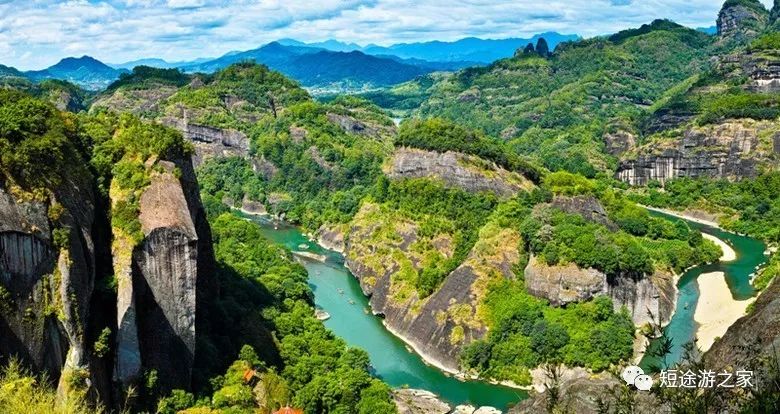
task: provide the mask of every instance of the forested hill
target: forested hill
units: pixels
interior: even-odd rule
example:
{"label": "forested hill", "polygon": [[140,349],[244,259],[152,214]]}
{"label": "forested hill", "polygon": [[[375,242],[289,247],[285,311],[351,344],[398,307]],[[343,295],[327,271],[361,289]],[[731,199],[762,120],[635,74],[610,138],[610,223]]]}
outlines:
{"label": "forested hill", "polygon": [[[412,112],[412,116],[448,118],[479,129],[511,146],[515,152],[530,156],[549,169],[576,172],[592,177],[599,173],[616,174],[621,179],[632,184],[683,177],[735,178],[758,175],[773,159],[772,124],[764,121],[774,118],[778,62],[773,41],[776,37],[774,17],[756,1],[726,3],[719,19],[719,34],[714,36],[686,28],[667,20],[660,20],[606,37],[564,43],[553,52],[539,52],[539,47],[520,49],[513,58],[498,61],[487,67],[466,69],[450,76],[423,77],[383,92],[367,93],[366,97],[388,109]],[[739,143],[730,141],[734,133],[742,137]]]}

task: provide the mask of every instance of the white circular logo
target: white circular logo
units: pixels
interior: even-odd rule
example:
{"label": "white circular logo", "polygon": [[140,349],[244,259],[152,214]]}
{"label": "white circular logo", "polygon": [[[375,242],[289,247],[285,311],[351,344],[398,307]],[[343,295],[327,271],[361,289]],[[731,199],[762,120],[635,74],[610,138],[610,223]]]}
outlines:
{"label": "white circular logo", "polygon": [[635,379],[639,376],[644,374],[643,370],[640,367],[631,365],[633,366],[628,366],[623,370],[622,375],[623,380],[629,385],[634,385]]}
{"label": "white circular logo", "polygon": [[652,388],[653,380],[651,376],[642,374],[637,376],[634,381],[636,388],[642,391],[648,391]]}

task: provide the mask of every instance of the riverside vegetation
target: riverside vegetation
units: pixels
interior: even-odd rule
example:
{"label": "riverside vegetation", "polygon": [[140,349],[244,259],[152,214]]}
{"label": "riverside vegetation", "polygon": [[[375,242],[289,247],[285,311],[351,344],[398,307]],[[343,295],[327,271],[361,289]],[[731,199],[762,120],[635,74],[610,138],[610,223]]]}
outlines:
{"label": "riverside vegetation", "polygon": [[[24,92],[0,92],[0,175],[8,192],[44,200],[70,173],[92,181],[114,240],[138,247],[148,238],[140,219],[143,193],[166,168],[159,160],[199,158],[197,179],[211,234],[219,295],[203,303],[198,338],[191,388],[164,387],[151,369],[112,406],[162,412],[268,412],[288,403],[312,412],[396,413],[389,387],[372,376],[367,355],[336,338],[314,317],[312,295],[304,268],[293,261],[289,252],[263,239],[255,225],[233,215],[229,209],[255,205],[339,246],[364,290],[394,328],[417,345],[436,336],[439,362],[482,378],[530,385],[534,367],[560,365],[610,373],[634,358],[634,340],[654,326],[637,327],[629,303],[608,294],[610,288],[648,283],[718,259],[719,248],[683,223],[655,218],[637,204],[682,210],[705,211],[718,217],[722,227],[778,245],[780,182],[777,171],[777,94],[773,64],[778,56],[775,16],[754,0],[725,2],[721,21],[742,18],[715,37],[663,20],[605,37],[564,43],[551,52],[539,42],[489,66],[427,75],[383,91],[317,102],[293,81],[261,65],[238,63],[209,75],[138,67],[95,96],[66,83],[10,81],[4,85]],[[527,289],[533,266],[588,271],[603,277],[605,286],[562,305]],[[0,378],[0,409],[21,413],[25,399],[46,408],[54,405],[53,382],[11,361]],[[116,323],[97,320],[83,326],[91,352],[107,361],[115,357]],[[719,404],[747,412],[772,398],[772,384],[764,384],[748,394],[719,396]],[[616,386],[597,399],[602,413],[636,406],[633,390]],[[682,412],[700,412],[703,396],[656,393],[655,403]],[[113,304],[120,282],[110,265],[98,278],[94,303]],[[770,290],[780,265],[775,255],[753,282],[756,289]],[[635,177],[655,168],[664,156],[685,167],[638,183]],[[549,411],[566,411],[566,399],[555,386],[547,393]],[[0,314],[14,314],[17,298],[6,289],[0,291]],[[62,412],[91,411],[85,392],[61,408]],[[516,185],[510,195],[475,185],[492,180]],[[407,151],[429,170],[406,170],[401,154]],[[735,168],[699,168],[701,153]],[[397,128],[385,113],[412,114]],[[704,134],[692,152],[682,142]],[[54,243],[63,244],[68,233],[60,228]],[[457,296],[449,286],[457,283],[467,296]],[[414,326],[430,327],[432,335],[419,334]],[[185,173],[178,164],[169,174],[180,177]]]}

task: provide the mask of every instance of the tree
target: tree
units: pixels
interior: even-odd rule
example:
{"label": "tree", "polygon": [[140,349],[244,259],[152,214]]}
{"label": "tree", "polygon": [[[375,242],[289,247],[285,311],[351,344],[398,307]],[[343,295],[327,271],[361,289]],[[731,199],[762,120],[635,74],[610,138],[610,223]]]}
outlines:
{"label": "tree", "polygon": [[548,57],[550,53],[548,44],[544,38],[540,38],[537,42],[536,48],[536,52],[541,56],[544,57]]}

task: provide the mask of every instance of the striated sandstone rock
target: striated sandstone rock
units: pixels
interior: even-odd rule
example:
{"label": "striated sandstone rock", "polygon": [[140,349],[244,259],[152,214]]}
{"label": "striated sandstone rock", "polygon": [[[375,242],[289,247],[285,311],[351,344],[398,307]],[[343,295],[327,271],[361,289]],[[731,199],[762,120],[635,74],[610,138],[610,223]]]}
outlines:
{"label": "striated sandstone rock", "polygon": [[580,269],[574,264],[563,266],[549,266],[539,261],[536,257],[532,255],[525,270],[525,282],[527,291],[534,296],[545,298],[554,306],[561,306],[570,303],[590,300],[596,296],[606,294],[608,290],[606,275],[594,269]]}
{"label": "striated sandstone rock", "polygon": [[700,177],[738,179],[755,176],[758,172],[761,165],[776,157],[772,150],[771,136],[776,136],[776,126],[770,121],[736,120],[703,127],[692,127],[686,130],[681,139],[668,142],[647,144],[639,149],[637,155],[621,162],[617,174],[618,179],[633,185],[645,185],[653,179],[662,182],[679,177]]}
{"label": "striated sandstone rock", "polygon": [[440,153],[429,151],[402,148],[397,150],[392,157],[391,164],[387,170],[388,176],[394,179],[407,178],[434,178],[442,180],[446,185],[472,192],[488,191],[500,196],[508,197],[522,190],[527,190],[533,187],[532,183],[519,174],[505,170],[492,163],[473,156],[452,152]]}
{"label": "striated sandstone rock", "polygon": [[393,391],[393,399],[398,409],[399,414],[446,414],[450,412],[451,406],[438,399],[436,395],[428,391],[412,389],[398,389]]}
{"label": "striated sandstone rock", "polygon": [[618,227],[608,216],[607,212],[598,200],[593,196],[563,196],[557,195],[550,204],[556,208],[567,213],[580,215],[587,220],[597,223],[602,224],[613,231],[617,231]]}
{"label": "striated sandstone rock", "polygon": [[605,133],[603,137],[606,145],[607,152],[612,155],[618,156],[632,149],[636,146],[636,136],[630,132],[623,130],[619,130],[609,133]]}
{"label": "striated sandstone rock", "polygon": [[167,117],[162,119],[163,124],[177,129],[182,132],[183,136],[195,145],[195,154],[193,157],[193,163],[196,168],[210,158],[235,156],[248,158],[250,145],[249,138],[242,132],[232,129],[222,129],[204,125],[199,125],[189,122],[186,116],[182,118]]}
{"label": "striated sandstone rock", "polygon": [[729,0],[726,1],[717,18],[717,28],[718,34],[721,38],[742,41],[755,36],[766,26],[769,20],[769,13],[759,0]]}
{"label": "striated sandstone rock", "polygon": [[377,140],[381,140],[390,135],[394,132],[395,128],[380,125],[368,124],[351,116],[332,113],[328,113],[327,118],[330,122],[337,125],[345,132],[352,134],[363,136]]}
{"label": "striated sandstone rock", "polygon": [[[410,247],[420,240],[417,224],[400,220],[382,223],[377,222],[371,212],[379,207],[365,204],[354,220],[361,225],[354,225],[348,231],[345,253],[347,265],[358,279],[365,294],[370,296],[370,303],[374,312],[383,316],[388,329],[408,342],[431,362],[450,370],[459,370],[459,354],[463,346],[483,337],[486,333],[485,322],[481,320],[477,311],[486,294],[488,282],[500,278],[514,278],[513,268],[519,261],[518,245],[521,237],[517,231],[509,229],[490,229],[484,232],[462,264],[446,276],[440,287],[428,297],[420,298],[416,289],[398,275],[403,272],[418,271],[421,258]],[[391,233],[395,236],[386,241],[377,242],[371,237],[377,233]],[[443,256],[451,258],[451,246],[447,243],[441,243]]]}
{"label": "striated sandstone rock", "polygon": [[[167,390],[178,388],[187,389],[190,385],[196,342],[196,316],[201,305],[198,294],[213,288],[208,286],[213,263],[210,239],[190,160],[177,160],[176,164],[166,161],[157,162],[163,171],[153,173],[151,183],[141,195],[139,220],[145,237],[139,246],[125,246],[115,250],[115,268],[118,274],[118,322],[116,376],[118,381],[126,386],[137,380],[142,371],[152,369],[158,371],[161,388]],[[174,174],[174,167],[181,169],[181,179]],[[132,251],[129,256],[121,251],[129,247]]]}
{"label": "striated sandstone rock", "polygon": [[581,269],[574,264],[562,266],[547,266],[532,255],[525,270],[525,282],[527,290],[532,295],[546,299],[554,306],[564,306],[569,303],[587,301],[601,295],[611,296],[616,312],[625,306],[635,325],[640,326],[650,322],[665,325],[670,321],[675,307],[677,290],[673,276],[658,273],[640,280],[624,277],[609,278],[604,274],[595,269]]}
{"label": "striated sandstone rock", "polygon": [[[86,333],[90,298],[94,287],[95,269],[94,246],[91,233],[95,214],[94,196],[88,174],[84,172],[64,175],[60,184],[52,188],[47,201],[38,201],[29,194],[12,194],[0,182],[0,286],[5,296],[0,304],[0,355],[16,355],[37,371],[46,371],[56,381],[75,369],[89,374],[89,355],[86,340]],[[55,231],[59,233],[59,245],[55,245]]]}

